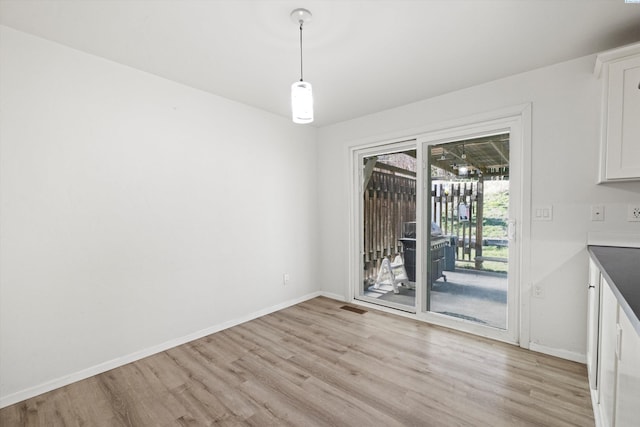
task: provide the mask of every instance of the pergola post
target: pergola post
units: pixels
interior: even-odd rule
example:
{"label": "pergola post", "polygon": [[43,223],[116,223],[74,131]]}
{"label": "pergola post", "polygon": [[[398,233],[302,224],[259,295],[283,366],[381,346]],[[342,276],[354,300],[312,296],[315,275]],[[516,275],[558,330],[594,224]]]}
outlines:
{"label": "pergola post", "polygon": [[482,269],[483,265],[482,257],[483,239],[483,218],[484,196],[484,178],[482,174],[478,175],[477,190],[476,217],[476,231],[475,254],[475,265],[476,269]]}

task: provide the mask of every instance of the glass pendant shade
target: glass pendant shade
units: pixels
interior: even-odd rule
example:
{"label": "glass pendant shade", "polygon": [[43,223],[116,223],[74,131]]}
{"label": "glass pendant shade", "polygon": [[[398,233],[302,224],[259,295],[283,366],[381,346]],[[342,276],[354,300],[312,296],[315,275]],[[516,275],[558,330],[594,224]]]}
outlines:
{"label": "glass pendant shade", "polygon": [[294,123],[304,124],[313,122],[314,119],[312,85],[310,83],[302,81],[298,81],[292,84],[291,91],[292,117]]}

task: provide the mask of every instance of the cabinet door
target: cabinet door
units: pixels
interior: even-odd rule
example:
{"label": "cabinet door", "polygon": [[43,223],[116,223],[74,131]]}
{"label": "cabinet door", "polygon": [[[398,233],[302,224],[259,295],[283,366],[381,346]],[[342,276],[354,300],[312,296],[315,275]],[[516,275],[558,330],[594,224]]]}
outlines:
{"label": "cabinet door", "polygon": [[640,55],[628,59],[616,61],[610,64],[609,69],[606,126],[607,126],[605,155],[606,161],[606,179],[613,180],[635,179],[640,178],[640,119],[640,59]]}
{"label": "cabinet door", "polygon": [[591,389],[596,390],[598,386],[597,372],[598,360],[598,352],[599,320],[600,272],[593,260],[590,260],[589,265],[588,303],[587,347],[587,360],[588,376]]}
{"label": "cabinet door", "polygon": [[631,426],[637,426],[640,422],[640,338],[633,327],[628,318],[621,310],[619,316],[619,324],[621,333],[620,340],[618,367],[615,419],[615,425],[618,427]]}
{"label": "cabinet door", "polygon": [[598,388],[599,394],[600,410],[605,427],[614,426],[614,420],[617,359],[616,355],[617,335],[617,319],[618,305],[615,297],[604,277],[601,281],[601,312],[599,377],[600,382]]}

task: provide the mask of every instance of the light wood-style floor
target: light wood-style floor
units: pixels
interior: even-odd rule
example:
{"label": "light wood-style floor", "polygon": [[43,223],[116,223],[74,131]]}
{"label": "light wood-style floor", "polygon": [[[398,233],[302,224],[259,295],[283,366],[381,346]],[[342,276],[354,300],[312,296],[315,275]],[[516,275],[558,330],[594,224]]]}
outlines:
{"label": "light wood-style floor", "polygon": [[184,426],[188,425],[401,426],[594,426],[585,366],[505,344],[373,310],[360,314],[341,309],[342,303],[325,298],[317,298],[175,348],[0,410],[0,426]]}

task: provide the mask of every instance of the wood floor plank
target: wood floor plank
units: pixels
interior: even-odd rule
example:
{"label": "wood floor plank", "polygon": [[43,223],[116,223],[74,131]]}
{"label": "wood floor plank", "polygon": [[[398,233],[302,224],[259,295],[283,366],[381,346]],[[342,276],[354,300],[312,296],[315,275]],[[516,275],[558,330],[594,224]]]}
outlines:
{"label": "wood floor plank", "polygon": [[0,410],[0,426],[337,426],[594,426],[585,366],[506,344],[371,309],[362,314],[340,309],[343,303],[319,297],[33,398]]}

